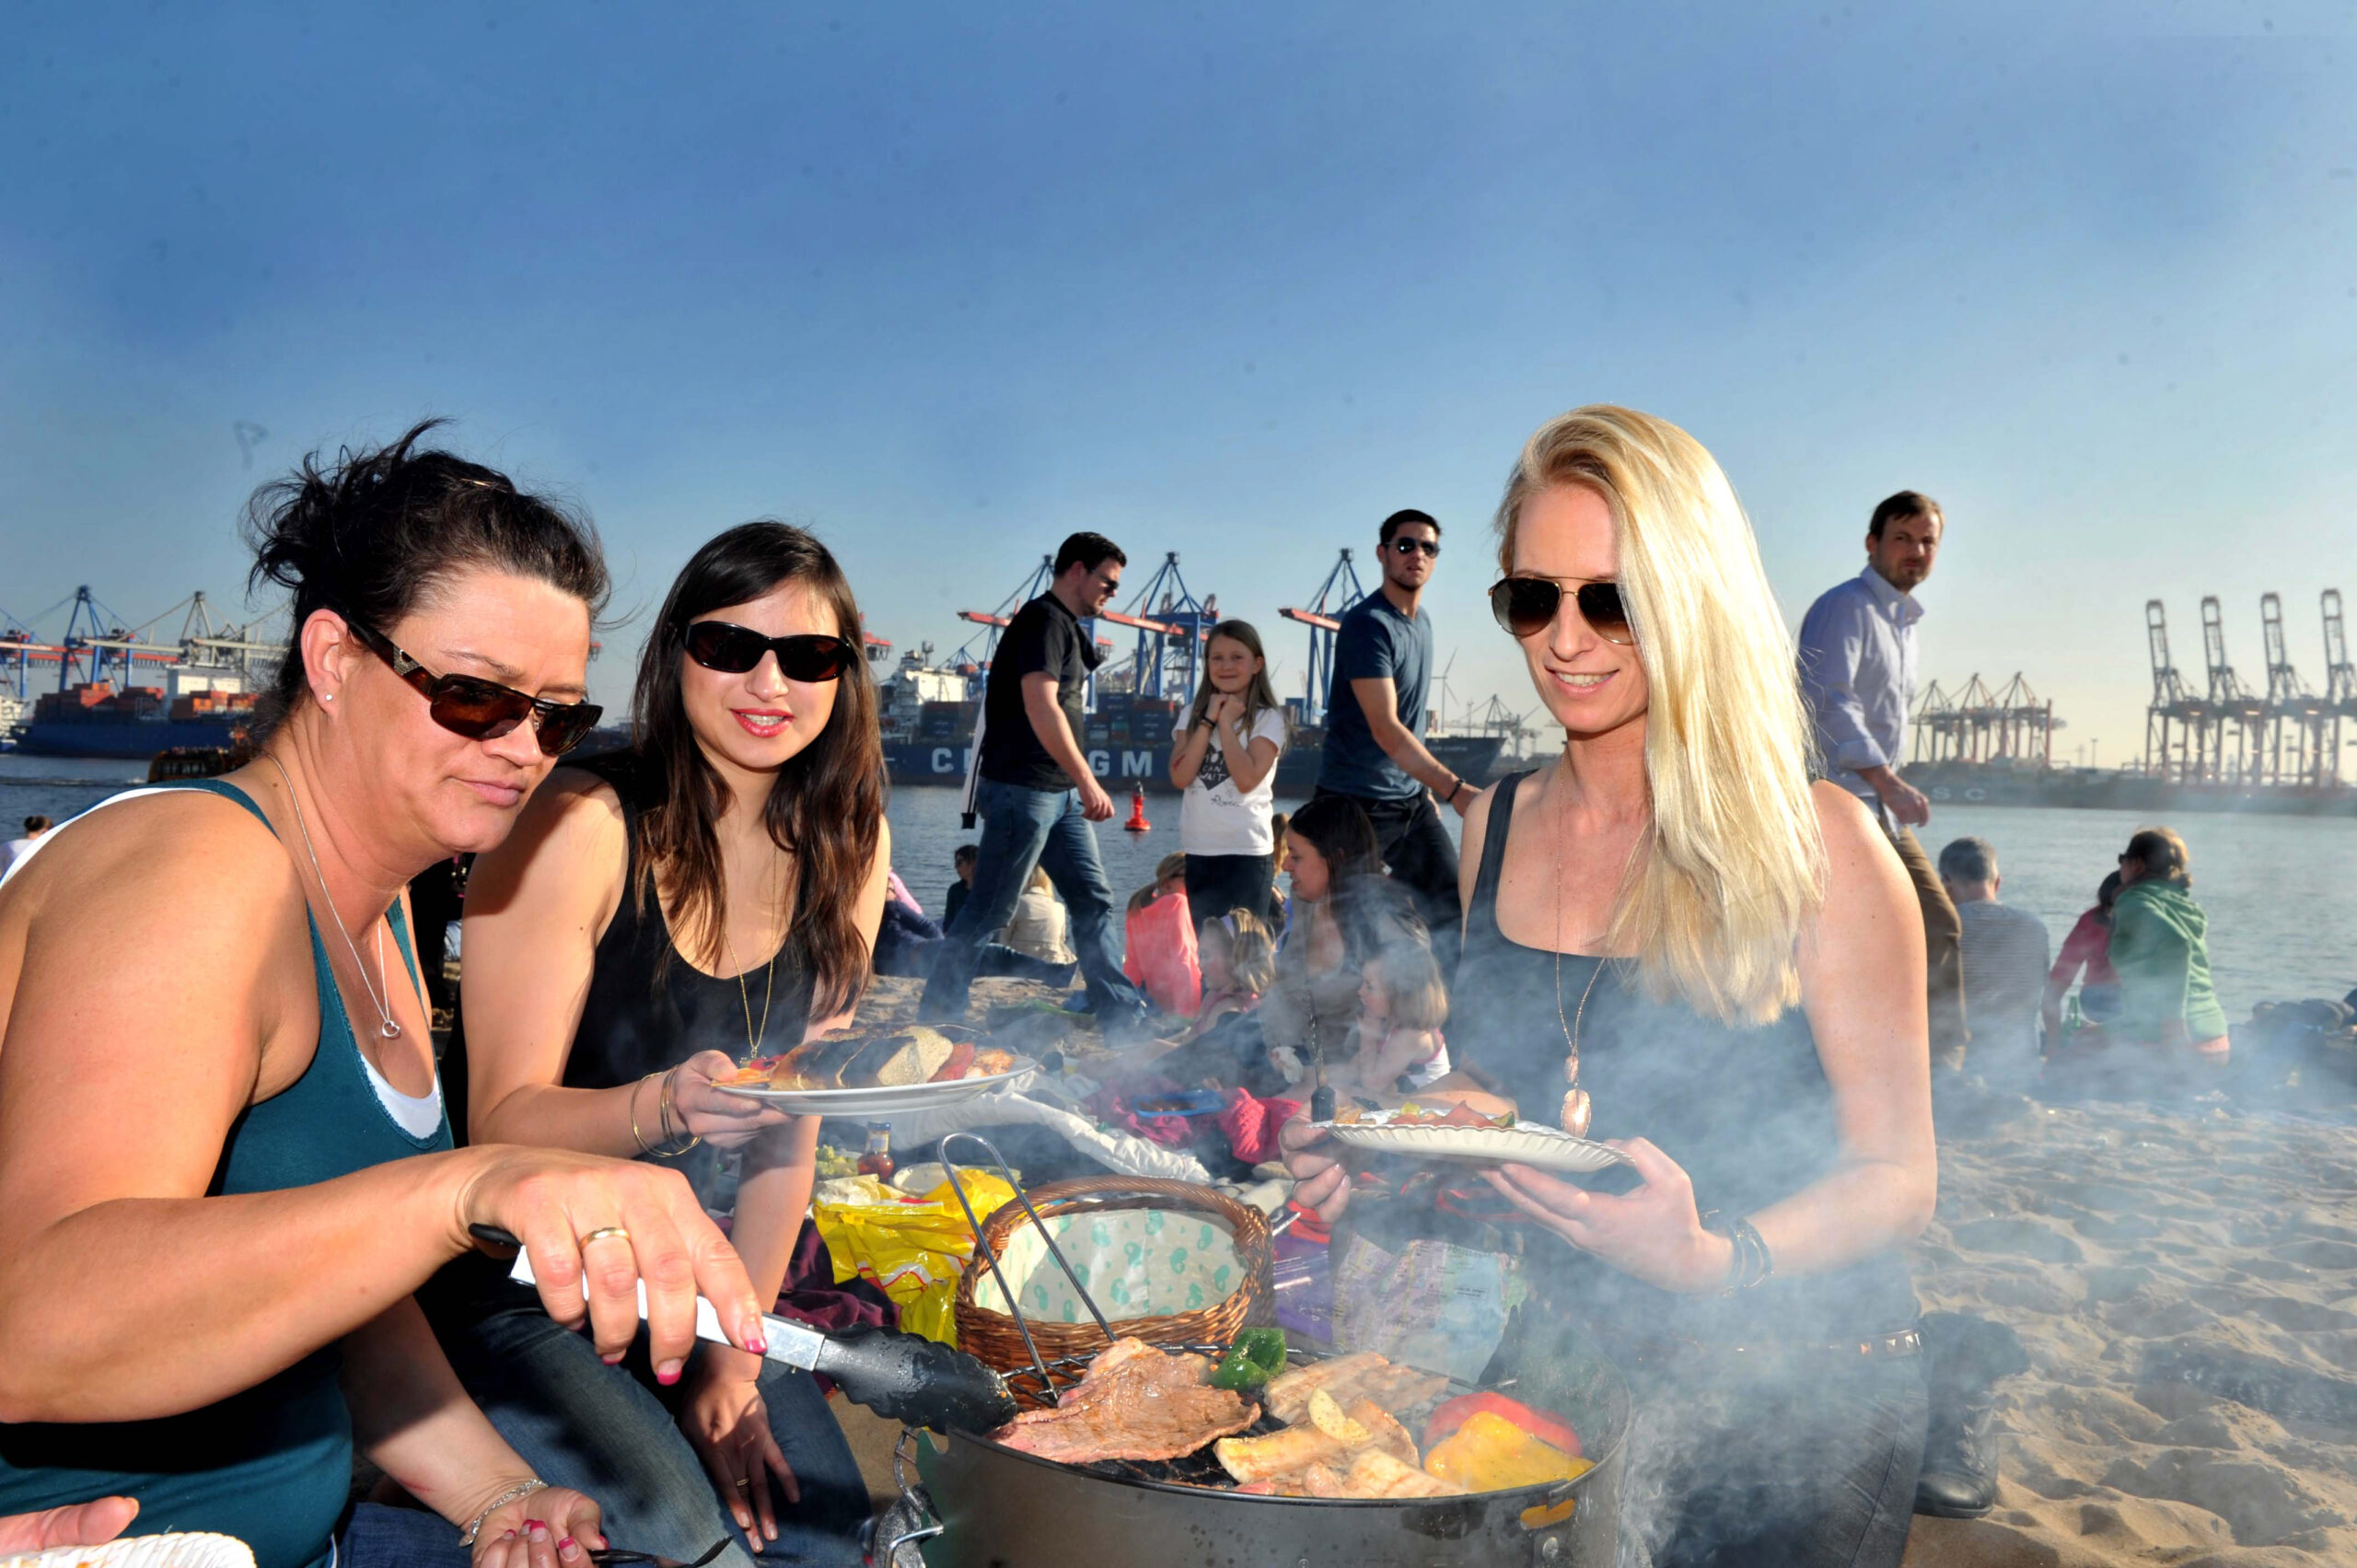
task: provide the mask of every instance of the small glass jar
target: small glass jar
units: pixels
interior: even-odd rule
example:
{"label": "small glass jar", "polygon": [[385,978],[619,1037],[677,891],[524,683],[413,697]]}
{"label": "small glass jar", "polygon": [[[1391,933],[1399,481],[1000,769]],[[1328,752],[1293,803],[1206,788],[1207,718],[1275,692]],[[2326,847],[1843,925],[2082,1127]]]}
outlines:
{"label": "small glass jar", "polygon": [[889,1123],[872,1122],[867,1125],[865,1149],[856,1164],[858,1173],[888,1181],[893,1174],[895,1167],[889,1145],[890,1132]]}

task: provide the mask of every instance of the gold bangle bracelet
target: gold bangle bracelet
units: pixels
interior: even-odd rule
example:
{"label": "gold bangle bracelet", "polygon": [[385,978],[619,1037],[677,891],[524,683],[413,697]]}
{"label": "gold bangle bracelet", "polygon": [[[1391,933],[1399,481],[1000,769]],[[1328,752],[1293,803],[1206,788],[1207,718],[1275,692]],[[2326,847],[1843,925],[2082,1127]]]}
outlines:
{"label": "gold bangle bracelet", "polygon": [[679,1068],[675,1067],[664,1073],[662,1088],[658,1100],[658,1120],[662,1136],[668,1143],[684,1136],[688,1140],[675,1147],[654,1151],[656,1158],[676,1158],[693,1149],[702,1142],[701,1137],[687,1132],[683,1116],[680,1129],[675,1132],[672,1127],[673,1079]]}
{"label": "gold bangle bracelet", "polygon": [[648,1080],[658,1074],[651,1073],[633,1083],[629,1092],[628,1100],[631,1130],[640,1156],[653,1155],[655,1151],[640,1130],[636,1103],[636,1095]]}

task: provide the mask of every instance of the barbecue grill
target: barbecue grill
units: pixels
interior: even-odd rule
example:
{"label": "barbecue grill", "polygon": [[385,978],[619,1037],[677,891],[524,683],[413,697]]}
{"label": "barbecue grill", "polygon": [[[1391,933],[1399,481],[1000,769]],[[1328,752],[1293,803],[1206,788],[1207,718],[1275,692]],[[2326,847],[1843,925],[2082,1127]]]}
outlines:
{"label": "barbecue grill", "polygon": [[[903,1431],[894,1458],[900,1497],[879,1527],[874,1562],[890,1568],[1056,1568],[1101,1563],[1131,1568],[1476,1568],[1524,1563],[1551,1568],[1606,1568],[1614,1562],[1630,1395],[1616,1368],[1590,1347],[1571,1340],[1486,1386],[1570,1418],[1594,1467],[1569,1482],[1439,1499],[1371,1500],[1264,1496],[1236,1492],[1209,1447],[1176,1460],[1074,1465],[1023,1453],[975,1434]],[[1032,1369],[1009,1376],[1019,1395],[1048,1396],[1080,1380],[1094,1355],[1043,1359],[1034,1353]],[[1265,1412],[1250,1435],[1280,1429]],[[1205,1344],[1185,1347],[1217,1355],[1225,1346]],[[1109,1345],[1116,1333],[1099,1316]],[[1318,1358],[1296,1349],[1296,1363]]]}

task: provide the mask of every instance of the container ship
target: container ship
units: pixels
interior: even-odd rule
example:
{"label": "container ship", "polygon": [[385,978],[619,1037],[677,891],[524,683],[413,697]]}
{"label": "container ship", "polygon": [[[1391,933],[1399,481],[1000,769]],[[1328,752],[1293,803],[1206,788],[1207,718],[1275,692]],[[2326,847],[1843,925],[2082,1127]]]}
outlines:
{"label": "container ship", "polygon": [[29,721],[18,731],[16,749],[26,755],[145,760],[168,749],[232,748],[252,717],[256,694],[207,687],[174,693],[171,687],[136,686],[118,691],[110,681],[78,683],[61,692],[44,693],[35,701]]}
{"label": "container ship", "polygon": [[170,750],[233,749],[252,719],[258,694],[285,648],[240,626],[215,627],[201,591],[165,613],[188,610],[180,636],[169,642],[149,641],[146,633],[157,621],[128,631],[83,587],[77,589],[64,632],[52,643],[22,629],[0,630],[0,715],[12,721],[14,749],[24,754],[145,761]]}

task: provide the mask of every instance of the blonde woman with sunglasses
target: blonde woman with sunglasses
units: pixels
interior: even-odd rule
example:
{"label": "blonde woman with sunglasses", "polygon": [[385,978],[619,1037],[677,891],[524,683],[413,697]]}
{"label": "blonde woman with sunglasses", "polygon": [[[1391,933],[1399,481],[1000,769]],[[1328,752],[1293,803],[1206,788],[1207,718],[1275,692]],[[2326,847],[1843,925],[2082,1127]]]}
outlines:
{"label": "blonde woman with sunglasses", "polygon": [[[1585,1185],[1511,1164],[1486,1179],[1535,1228],[1529,1326],[1539,1336],[1576,1325],[1611,1350],[1642,1388],[1626,1517],[1659,1562],[1900,1562],[1927,1411],[1915,1304],[1899,1249],[1930,1218],[1935,1190],[1920,920],[1896,853],[1852,796],[1811,781],[1791,645],[1734,492],[1709,453],[1681,429],[1630,409],[1591,406],[1550,421],[1525,447],[1499,506],[1496,613],[1566,740],[1553,765],[1499,782],[1468,815],[1461,889],[1467,926],[1450,1044],[1533,1117],[1608,1140],[1629,1161],[1618,1179]],[[1349,1198],[1345,1178],[1298,1122],[1287,1133],[1301,1199],[1332,1217]]]}

